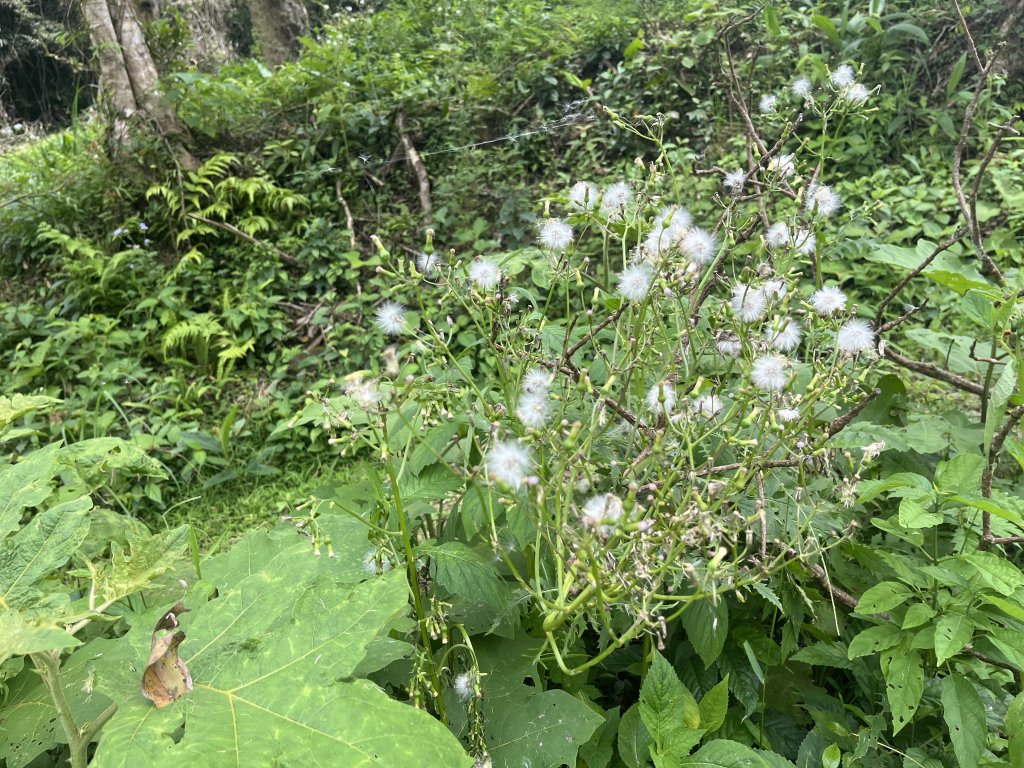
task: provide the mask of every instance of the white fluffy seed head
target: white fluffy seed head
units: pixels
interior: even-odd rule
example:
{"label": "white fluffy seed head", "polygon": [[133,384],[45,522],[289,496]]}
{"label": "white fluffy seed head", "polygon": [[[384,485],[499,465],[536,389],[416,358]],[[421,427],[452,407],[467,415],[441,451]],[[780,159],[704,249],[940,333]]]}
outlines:
{"label": "white fluffy seed head", "polygon": [[469,266],[468,271],[469,278],[479,290],[489,290],[494,288],[499,284],[501,277],[501,273],[500,269],[496,264],[489,260],[484,258],[478,258]]}
{"label": "white fluffy seed head", "polygon": [[717,249],[716,238],[710,232],[698,227],[693,227],[688,230],[681,243],[681,249],[692,262],[703,265],[708,263],[714,259]]}
{"label": "white fluffy seed head", "polygon": [[585,181],[579,181],[571,187],[568,200],[569,204],[569,208],[575,211],[589,211],[596,208],[599,195],[598,189],[593,185]]}
{"label": "white fluffy seed head", "polygon": [[777,416],[778,420],[784,423],[791,422],[799,418],[799,410],[792,408],[782,408],[777,411]]}
{"label": "white fluffy seed head", "polygon": [[525,427],[536,429],[542,428],[550,416],[550,400],[545,392],[532,393],[528,392],[520,397],[516,410],[516,416]]}
{"label": "white fluffy seed head", "polygon": [[741,194],[744,185],[746,176],[744,171],[739,169],[727,172],[722,183],[728,190],[734,194]]}
{"label": "white fluffy seed head", "polygon": [[557,251],[565,250],[573,241],[573,231],[571,226],[557,218],[547,219],[540,223],[538,239],[542,246]]}
{"label": "white fluffy seed head", "polygon": [[805,77],[800,77],[791,85],[791,91],[796,98],[804,99],[811,94],[812,86],[811,81]]}
{"label": "white fluffy seed head", "polygon": [[765,336],[769,345],[783,352],[791,352],[798,346],[802,337],[802,328],[798,320],[784,316],[766,329]]}
{"label": "white fluffy seed head", "polygon": [[532,460],[529,449],[517,442],[509,440],[496,442],[492,444],[488,452],[485,463],[488,476],[492,479],[516,489],[522,487],[526,480],[532,465]]}
{"label": "white fluffy seed head", "polygon": [[375,325],[386,334],[394,336],[400,334],[405,328],[405,310],[404,306],[396,302],[390,301],[386,301],[378,307],[375,316]]}
{"label": "white fluffy seed head", "polygon": [[633,193],[629,185],[625,182],[616,182],[608,187],[603,194],[601,202],[601,211],[604,216],[610,220],[615,220],[621,218],[624,210],[632,201],[633,197]]}
{"label": "white fluffy seed head", "polygon": [[789,229],[786,223],[782,222],[778,222],[769,226],[765,237],[768,247],[773,250],[790,245],[790,236]]}
{"label": "white fluffy seed head", "polygon": [[828,216],[837,211],[841,204],[841,198],[830,186],[821,184],[813,184],[808,187],[805,194],[805,208],[808,213],[820,216]]}
{"label": "white fluffy seed head", "polygon": [[759,111],[763,114],[770,114],[776,112],[777,100],[777,96],[774,94],[766,94],[761,97],[759,101]]}
{"label": "white fluffy seed head", "polygon": [[836,343],[839,350],[845,353],[854,355],[873,347],[875,335],[870,325],[864,320],[855,318],[846,322],[838,331],[836,337]]}
{"label": "white fluffy seed head", "polygon": [[442,263],[440,257],[435,253],[431,253],[421,252],[417,257],[416,262],[417,268],[420,273],[425,276],[429,276],[436,272],[440,267]]}
{"label": "white fluffy seed head", "polygon": [[654,278],[654,269],[645,261],[628,267],[619,274],[617,286],[619,292],[627,301],[635,303],[643,300],[649,292]]}
{"label": "white fluffy seed head", "polygon": [[864,104],[868,99],[870,95],[869,89],[861,83],[854,83],[843,90],[843,98],[850,103],[858,106]]}
{"label": "white fluffy seed head", "polygon": [[722,410],[723,404],[721,400],[717,395],[712,394],[710,395],[703,395],[699,396],[693,400],[692,405],[693,410],[699,415],[705,418],[712,418]]}
{"label": "white fluffy seed head", "polygon": [[743,322],[749,323],[758,321],[763,317],[767,309],[767,298],[763,290],[738,282],[733,289],[730,305],[735,316]]}
{"label": "white fluffy seed head", "polygon": [[770,159],[768,165],[768,170],[775,172],[786,178],[792,176],[795,172],[794,154],[789,153],[775,156]]}
{"label": "white fluffy seed head", "polygon": [[588,528],[601,530],[605,535],[609,535],[613,530],[615,525],[621,521],[624,513],[624,505],[621,499],[612,493],[593,495],[584,505],[581,515],[581,522]]}
{"label": "white fluffy seed head", "polygon": [[832,286],[828,286],[816,291],[810,296],[810,302],[815,311],[822,316],[831,316],[841,311],[845,308],[847,301],[847,297],[838,287]]}
{"label": "white fluffy seed head", "polygon": [[527,372],[523,377],[522,386],[523,390],[528,393],[546,393],[552,381],[552,374],[544,369],[538,368],[534,368]]}
{"label": "white fluffy seed head", "polygon": [[645,403],[649,411],[658,414],[665,412],[669,414],[673,413],[676,402],[676,392],[674,386],[668,382],[660,382],[653,385],[649,390],[646,397]]}
{"label": "white fluffy seed head", "polygon": [[460,674],[454,679],[452,684],[453,690],[460,701],[464,703],[468,702],[475,694],[475,677],[472,673],[467,671]]}
{"label": "white fluffy seed head", "polygon": [[855,74],[853,68],[847,64],[843,64],[831,72],[830,77],[831,83],[837,88],[844,88],[853,84],[855,79]]}
{"label": "white fluffy seed head", "polygon": [[751,371],[751,379],[755,385],[762,390],[768,392],[779,391],[787,385],[789,378],[789,361],[786,357],[776,354],[762,355],[754,360]]}

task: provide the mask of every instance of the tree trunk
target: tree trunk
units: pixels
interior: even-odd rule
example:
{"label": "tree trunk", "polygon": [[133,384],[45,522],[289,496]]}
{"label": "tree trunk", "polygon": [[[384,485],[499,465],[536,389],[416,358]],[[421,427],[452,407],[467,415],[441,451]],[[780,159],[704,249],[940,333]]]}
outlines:
{"label": "tree trunk", "polygon": [[307,11],[301,0],[250,0],[249,5],[253,34],[258,44],[263,61],[271,68],[296,58],[299,50],[298,38],[308,33],[309,23]]}
{"label": "tree trunk", "polygon": [[101,94],[108,100],[114,111],[113,129],[115,141],[122,142],[129,137],[129,120],[138,113],[152,122],[162,137],[171,142],[178,160],[184,168],[193,169],[199,166],[187,148],[191,142],[188,130],[180,120],[171,104],[165,99],[159,86],[159,77],[134,6],[130,0],[82,0],[82,9],[88,26],[91,43],[99,58]]}
{"label": "tree trunk", "polygon": [[190,63],[202,72],[216,72],[224,64],[236,58],[236,52],[227,37],[232,9],[232,0],[171,0],[170,5],[185,18],[191,35]]}

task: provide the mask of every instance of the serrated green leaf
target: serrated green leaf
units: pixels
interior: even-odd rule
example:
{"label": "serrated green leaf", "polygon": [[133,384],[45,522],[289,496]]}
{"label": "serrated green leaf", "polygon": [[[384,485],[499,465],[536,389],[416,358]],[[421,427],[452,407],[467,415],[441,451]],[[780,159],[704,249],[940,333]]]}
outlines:
{"label": "serrated green leaf", "polygon": [[617,750],[620,757],[628,768],[642,768],[648,764],[653,739],[644,725],[639,712],[639,704],[633,704],[622,717],[619,724],[617,740]]}
{"label": "serrated green leaf", "polygon": [[56,473],[55,462],[59,444],[53,443],[31,453],[16,464],[0,466],[0,540],[19,528],[23,510],[41,504],[52,491],[50,481]]}
{"label": "serrated green leaf", "polygon": [[822,768],[839,768],[842,755],[840,748],[834,743],[828,746],[822,753]]}
{"label": "serrated green leaf", "polygon": [[910,647],[910,639],[906,637],[899,646],[885,650],[881,654],[880,661],[882,673],[885,680],[886,692],[892,716],[894,736],[911,722],[920,702],[924,687],[924,679],[923,664],[920,653]]}
{"label": "serrated green leaf", "polygon": [[954,674],[942,680],[941,699],[943,710],[943,718],[947,726],[954,753],[961,768],[973,768],[981,764],[981,758],[984,753],[987,741],[988,730],[983,702],[974,685],[963,676]]}
{"label": "serrated green leaf", "polygon": [[472,602],[482,602],[499,612],[507,606],[510,592],[508,586],[499,576],[492,561],[458,540],[440,544],[429,541],[417,546],[417,554],[431,558],[433,579],[450,592]]}
{"label": "serrated green leaf", "polygon": [[1011,766],[1019,766],[1024,765],[1024,693],[1020,693],[1013,700],[1008,707],[1004,723],[1004,729],[1008,738],[1009,758]]}
{"label": "serrated green leaf", "polygon": [[694,728],[699,725],[700,717],[697,703],[692,694],[680,681],[675,671],[666,659],[656,651],[640,692],[640,716],[655,742],[656,749],[661,752],[665,752],[672,733],[681,728]]}
{"label": "serrated green leaf", "polygon": [[1024,575],[1015,565],[1004,558],[991,552],[976,551],[971,553],[956,556],[957,560],[967,564],[983,582],[1004,596],[1009,597],[1020,587],[1024,585]]}
{"label": "serrated green leaf", "polygon": [[[482,676],[484,733],[494,766],[517,766],[529,764],[535,766],[576,765],[579,747],[587,742],[605,719],[582,701],[563,690],[542,690],[534,661],[543,644],[532,639],[508,639],[487,637],[473,642]],[[527,680],[534,685],[523,684]]]}
{"label": "serrated green leaf", "polygon": [[912,596],[912,592],[908,586],[899,582],[884,581],[866,590],[857,602],[856,612],[867,615],[882,613],[889,611],[903,603]]}
{"label": "serrated green leaf", "polygon": [[942,665],[948,659],[954,656],[970,641],[974,631],[975,623],[964,614],[957,612],[951,612],[945,614],[940,618],[936,627],[935,638],[935,651],[938,665]]}
{"label": "serrated green leaf", "polygon": [[[194,679],[194,690],[169,707],[157,710],[138,693],[138,679],[149,651],[149,630],[142,621],[124,638],[96,646],[105,653],[98,671],[97,687],[119,702],[118,712],[106,727],[94,760],[94,767],[202,765],[206,768],[288,762],[300,754],[305,765],[469,766],[472,762],[451,733],[427,713],[394,701],[367,680],[346,681],[359,667],[376,636],[408,610],[408,585],[403,571],[352,586],[332,583],[328,578],[300,578],[304,570],[290,571],[273,567],[244,578],[221,597],[195,609],[180,651]],[[185,723],[180,739],[170,737]]]}
{"label": "serrated green leaf", "polygon": [[461,425],[459,421],[447,421],[429,429],[417,443],[407,463],[407,468],[412,474],[417,475],[426,467],[441,460],[441,456],[451,441],[459,432]]}
{"label": "serrated green leaf", "polygon": [[894,624],[888,623],[866,629],[853,638],[849,645],[847,657],[851,660],[862,656],[874,654],[898,644],[904,636],[901,629]]}
{"label": "serrated green leaf", "polygon": [[592,738],[580,748],[579,759],[585,763],[588,768],[608,768],[614,756],[614,747],[621,717],[619,707],[613,707],[606,712],[605,722],[595,732]]}
{"label": "serrated green leaf", "polygon": [[38,621],[22,615],[19,611],[0,609],[0,664],[15,655],[25,655],[42,651],[68,648],[81,644],[78,639],[51,623]]}
{"label": "serrated green leaf", "polygon": [[720,596],[717,600],[707,597],[691,604],[681,615],[681,622],[686,630],[687,636],[706,667],[710,667],[720,655],[728,635],[728,608],[725,599]]}
{"label": "serrated green leaf", "polygon": [[729,676],[725,675],[724,679],[717,684],[703,696],[699,703],[700,727],[709,732],[716,730],[721,727],[724,722],[728,709],[728,684]]}
{"label": "serrated green leaf", "polygon": [[[898,519],[901,526],[911,529],[924,529],[933,527],[942,523],[945,517],[940,513],[930,510],[926,504],[916,499],[905,498],[900,501]],[[925,500],[931,502],[931,498]]]}
{"label": "serrated green leaf", "polygon": [[936,471],[935,482],[936,489],[942,494],[969,494],[979,491],[985,458],[978,454],[958,454],[949,460],[942,463]]}
{"label": "serrated green leaf", "polygon": [[398,482],[403,503],[419,500],[434,502],[444,499],[449,493],[463,487],[465,481],[456,475],[447,466],[433,465],[428,467],[418,475],[407,474]]}
{"label": "serrated green leaf", "polygon": [[[694,754],[682,760],[678,765],[695,768],[773,768],[757,751],[737,742],[726,740],[715,740],[706,744]],[[783,760],[782,765],[786,765],[787,761]]]}
{"label": "serrated green leaf", "polygon": [[89,522],[88,511],[93,503],[87,495],[54,506],[39,514],[15,535],[0,542],[0,609],[29,604],[34,594],[33,585],[52,571],[65,564],[88,533]]}
{"label": "serrated green leaf", "polygon": [[111,544],[111,556],[109,562],[96,569],[94,578],[95,590],[104,602],[113,601],[140,591],[151,584],[157,577],[171,570],[181,557],[188,544],[189,528],[187,524],[156,535],[129,528],[127,532],[128,552],[115,542]]}

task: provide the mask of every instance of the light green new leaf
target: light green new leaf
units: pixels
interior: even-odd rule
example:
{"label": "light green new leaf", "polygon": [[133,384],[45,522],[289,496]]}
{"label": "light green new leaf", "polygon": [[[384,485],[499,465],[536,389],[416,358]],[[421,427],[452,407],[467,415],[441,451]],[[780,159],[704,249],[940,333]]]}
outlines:
{"label": "light green new leaf", "polygon": [[0,395],[0,435],[18,419],[29,413],[61,402],[59,399],[42,395],[32,395],[16,394],[10,398]]}
{"label": "light green new leaf", "polygon": [[[194,681],[194,690],[169,707],[157,711],[138,691],[139,678],[149,651],[150,629],[138,621],[126,640],[112,641],[99,670],[97,687],[120,702],[118,713],[105,728],[93,766],[99,767],[203,765],[209,767],[290,763],[297,759],[309,766],[468,766],[471,762],[451,733],[427,713],[394,701],[367,681],[344,681],[358,669],[377,634],[408,609],[408,586],[402,571],[354,586],[332,583],[325,572],[317,581],[301,577],[302,566],[291,571],[279,566],[255,572],[217,599],[199,607],[185,629],[187,636],[180,650]],[[184,732],[176,743],[171,737],[184,721]]]}
{"label": "light green new leaf", "polygon": [[884,651],[880,658],[881,668],[886,686],[886,692],[892,714],[893,736],[910,723],[919,705],[924,687],[923,663],[919,651],[910,649],[911,639],[906,637],[897,647]]}
{"label": "light green new leaf", "polygon": [[908,586],[899,582],[884,581],[866,590],[857,602],[856,611],[861,614],[870,615],[889,611],[905,602],[913,594]]}
{"label": "light green new leaf", "polygon": [[641,719],[654,740],[658,751],[664,752],[672,733],[681,728],[697,728],[700,723],[700,715],[698,705],[692,694],[680,681],[675,671],[666,659],[655,650],[653,660],[640,691],[639,699]]}
{"label": "light green new leaf", "polygon": [[899,508],[898,519],[901,526],[911,529],[923,529],[933,527],[942,523],[945,518],[942,514],[931,510],[925,503],[934,503],[934,499],[927,497],[922,500],[907,498],[902,499]]}
{"label": "light green new leaf", "polygon": [[726,740],[715,740],[706,744],[694,754],[684,759],[678,764],[680,768],[771,768],[775,765],[792,766],[790,762],[784,759],[779,763],[771,763],[763,756],[754,750],[737,742]]}
{"label": "light green new leaf", "polygon": [[910,629],[921,625],[930,621],[936,614],[936,610],[926,603],[914,603],[908,609],[904,617],[901,629]]}
{"label": "light green new leaf", "polygon": [[955,755],[961,768],[972,768],[979,765],[986,746],[988,733],[983,702],[973,684],[963,676],[954,674],[947,677],[942,681],[941,700],[943,707],[943,718],[948,728]]}
{"label": "light green new leaf", "polygon": [[432,573],[436,582],[453,594],[474,602],[483,602],[498,611],[504,610],[509,601],[509,588],[500,578],[492,562],[462,542],[454,541],[438,544],[428,540],[416,548],[417,554],[430,557],[433,565]]}
{"label": "light green new leaf", "polygon": [[80,641],[57,626],[28,618],[16,610],[7,610],[0,608],[0,664],[15,655],[24,655],[49,650],[61,649],[79,645]]}
{"label": "light green new leaf", "polygon": [[718,658],[721,653],[728,635],[728,607],[724,598],[720,597],[716,601],[708,596],[691,604],[683,612],[680,618],[689,639],[706,667],[710,667]]}
{"label": "light green new leaf", "polygon": [[935,634],[935,651],[937,659],[937,664],[941,665],[948,659],[957,654],[972,638],[975,626],[974,622],[964,614],[955,611],[944,614],[938,621]]}
{"label": "light green new leaf", "polygon": [[956,556],[956,561],[966,563],[984,583],[1004,596],[1009,597],[1020,587],[1024,585],[1024,576],[1018,567],[1006,559],[992,552],[976,551],[971,553]]}
{"label": "light green new leaf", "polygon": [[[473,643],[480,669],[483,693],[482,708],[485,740],[495,768],[534,766],[576,765],[578,749],[589,740],[605,719],[579,699],[563,690],[542,690],[534,661],[542,645],[533,639],[510,639],[487,637]],[[524,684],[528,679],[533,685]]]}
{"label": "light green new leaf", "polygon": [[41,504],[52,491],[50,481],[56,472],[55,465],[56,454],[61,445],[57,443],[53,443],[28,455],[16,464],[0,466],[0,540],[19,528],[23,510]]}
{"label": "light green new leaf", "polygon": [[144,589],[156,578],[172,569],[188,544],[189,525],[182,525],[175,529],[154,535],[129,528],[126,533],[129,549],[127,553],[117,542],[111,544],[111,558],[93,573],[97,593],[104,602],[116,600]]}
{"label": "light green new leaf", "polygon": [[727,675],[717,684],[703,696],[699,703],[700,727],[708,732],[716,730],[721,727],[724,722],[728,709],[728,701],[729,697],[728,688],[729,676]]}
{"label": "light green new leaf", "polygon": [[34,595],[33,584],[64,564],[88,534],[89,522],[88,511],[92,505],[91,498],[84,496],[54,506],[38,515],[14,536],[0,542],[0,608],[28,605]]}

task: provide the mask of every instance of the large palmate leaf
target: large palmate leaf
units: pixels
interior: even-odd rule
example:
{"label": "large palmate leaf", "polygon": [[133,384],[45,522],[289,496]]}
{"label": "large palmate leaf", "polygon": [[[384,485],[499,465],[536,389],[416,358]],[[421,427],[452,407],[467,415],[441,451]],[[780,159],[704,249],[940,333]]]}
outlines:
{"label": "large palmate leaf", "polygon": [[394,654],[381,653],[380,633],[397,624],[408,610],[408,586],[403,571],[355,584],[352,562],[361,546],[356,539],[336,558],[316,558],[293,532],[287,539],[279,534],[257,534],[238,544],[239,551],[214,560],[204,573],[221,595],[180,618],[187,637],[178,650],[193,677],[194,689],[170,706],[157,710],[139,693],[139,681],[150,647],[149,621],[137,621],[132,631],[120,641],[97,641],[81,651],[103,652],[103,662],[97,673],[97,688],[119,702],[119,712],[104,729],[94,766],[218,766],[298,764],[316,766],[458,766],[472,763],[451,733],[426,713],[393,700],[373,684],[353,677],[371,672],[368,652],[385,664]]}
{"label": "large palmate leaf", "polygon": [[189,529],[188,524],[154,535],[128,527],[126,533],[128,552],[116,542],[111,542],[111,556],[108,562],[97,568],[92,568],[95,593],[101,603],[116,600],[139,591],[146,587],[158,577],[171,569],[187,545]]}
{"label": "large palmate leaf", "polygon": [[55,465],[56,454],[60,446],[55,443],[33,452],[16,464],[0,466],[0,540],[19,527],[23,509],[41,504],[51,492],[50,481],[56,472]]}
{"label": "large palmate leaf", "polygon": [[0,664],[15,655],[24,655],[49,650],[60,649],[79,645],[80,641],[60,628],[44,620],[37,620],[24,616],[20,611],[0,609]]}
{"label": "large palmate leaf", "polygon": [[536,640],[487,638],[473,643],[482,675],[484,733],[494,768],[518,768],[522,766],[548,766],[575,765],[578,750],[605,720],[583,702],[562,690],[541,690],[534,660],[542,644]]}

